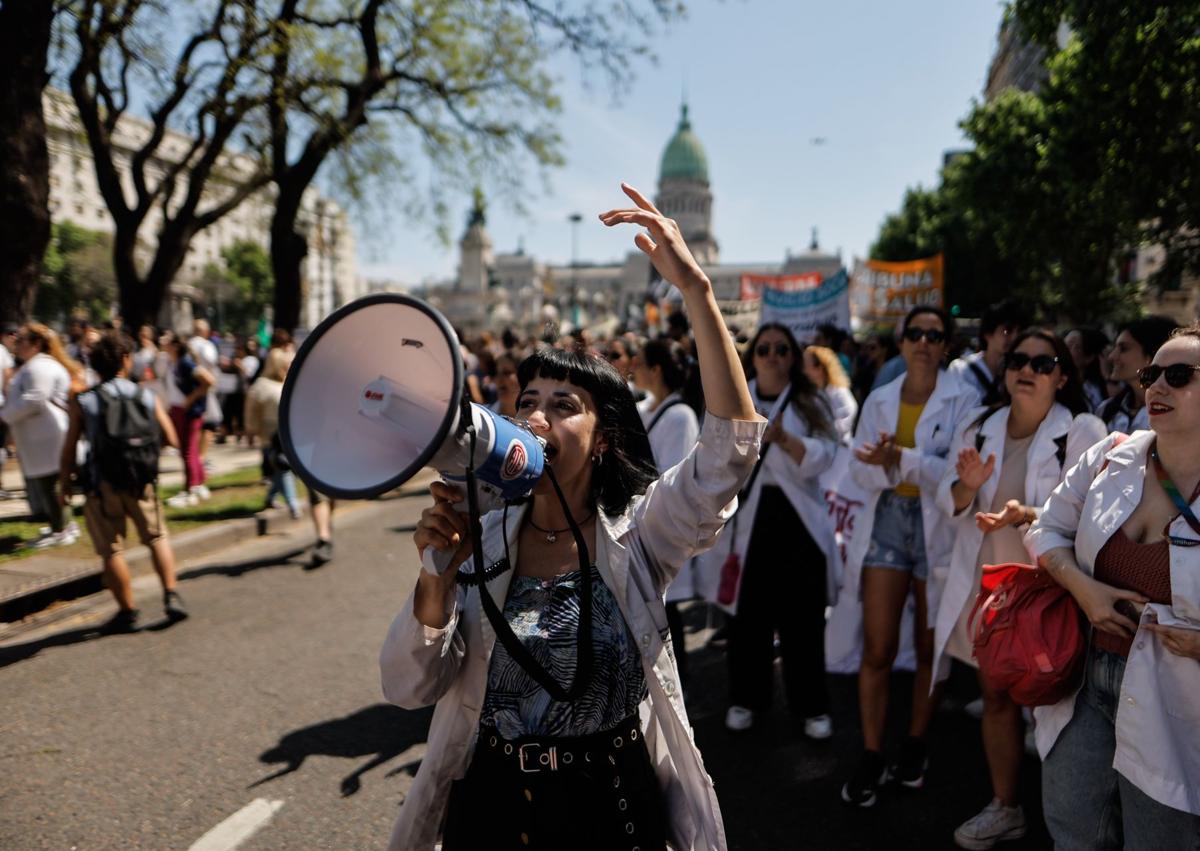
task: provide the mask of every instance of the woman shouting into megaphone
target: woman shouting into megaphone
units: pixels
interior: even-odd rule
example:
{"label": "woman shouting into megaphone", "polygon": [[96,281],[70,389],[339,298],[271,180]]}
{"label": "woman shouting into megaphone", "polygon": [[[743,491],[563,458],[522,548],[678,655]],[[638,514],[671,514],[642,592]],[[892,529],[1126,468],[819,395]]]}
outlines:
{"label": "woman shouting into megaphone", "polygon": [[540,479],[530,500],[483,517],[481,553],[474,553],[467,516],[453,508],[463,494],[445,483],[433,485],[434,505],[424,512],[415,535],[416,546],[454,553],[451,568],[438,577],[425,570],[390,630],[380,657],[384,692],[391,702],[410,709],[437,703],[423,760],[392,834],[391,849],[433,849],[441,831],[442,849],[634,849],[714,851],[727,847],[714,789],[690,732],[668,632],[663,593],[684,562],[713,543],[757,459],[764,422],[755,412],[737,355],[718,311],[710,282],[685,245],[677,225],[630,185],[621,186],[634,205],[600,215],[605,226],[631,224],[644,228],[634,240],[664,278],[679,288],[692,323],[708,411],[697,444],[681,462],[657,477],[649,443],[625,379],[603,357],[582,351],[540,350],[520,364],[517,414],[545,443],[549,474]]}

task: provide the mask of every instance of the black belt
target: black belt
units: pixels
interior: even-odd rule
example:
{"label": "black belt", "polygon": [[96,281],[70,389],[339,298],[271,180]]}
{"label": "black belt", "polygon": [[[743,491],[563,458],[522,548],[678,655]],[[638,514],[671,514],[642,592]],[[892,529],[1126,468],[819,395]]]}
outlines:
{"label": "black belt", "polygon": [[609,730],[585,736],[569,737],[543,736],[527,736],[512,740],[504,739],[495,727],[481,725],[476,753],[499,761],[526,773],[570,771],[607,758],[611,765],[617,765],[616,752],[628,747],[640,745],[642,737],[638,716],[632,715]]}

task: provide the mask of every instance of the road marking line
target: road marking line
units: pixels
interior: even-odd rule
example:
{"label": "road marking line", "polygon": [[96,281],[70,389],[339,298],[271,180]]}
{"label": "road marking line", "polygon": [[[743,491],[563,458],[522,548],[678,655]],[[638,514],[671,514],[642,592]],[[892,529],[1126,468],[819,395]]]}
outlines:
{"label": "road marking line", "polygon": [[267,824],[276,812],[284,805],[284,801],[258,798],[214,827],[190,847],[188,851],[231,851],[242,844]]}

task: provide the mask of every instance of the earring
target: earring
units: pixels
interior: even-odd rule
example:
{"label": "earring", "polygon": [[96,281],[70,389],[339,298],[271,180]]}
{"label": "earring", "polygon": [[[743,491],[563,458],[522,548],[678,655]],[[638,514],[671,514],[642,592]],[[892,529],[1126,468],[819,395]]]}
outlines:
{"label": "earring", "polygon": [[602,463],[603,459],[603,452],[598,452],[592,456],[592,462],[594,465],[598,465]]}

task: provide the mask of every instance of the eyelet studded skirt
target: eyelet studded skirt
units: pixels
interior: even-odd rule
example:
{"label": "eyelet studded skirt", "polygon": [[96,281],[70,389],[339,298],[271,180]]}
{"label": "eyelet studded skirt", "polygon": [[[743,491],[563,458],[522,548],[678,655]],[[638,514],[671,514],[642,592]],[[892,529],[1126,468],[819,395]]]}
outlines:
{"label": "eyelet studded skirt", "polygon": [[465,777],[452,785],[443,837],[442,851],[475,851],[479,849],[559,851],[661,851],[666,848],[666,817],[662,795],[635,715],[608,731],[582,737],[525,737],[515,740],[504,740],[493,727],[481,727],[475,753]]}

